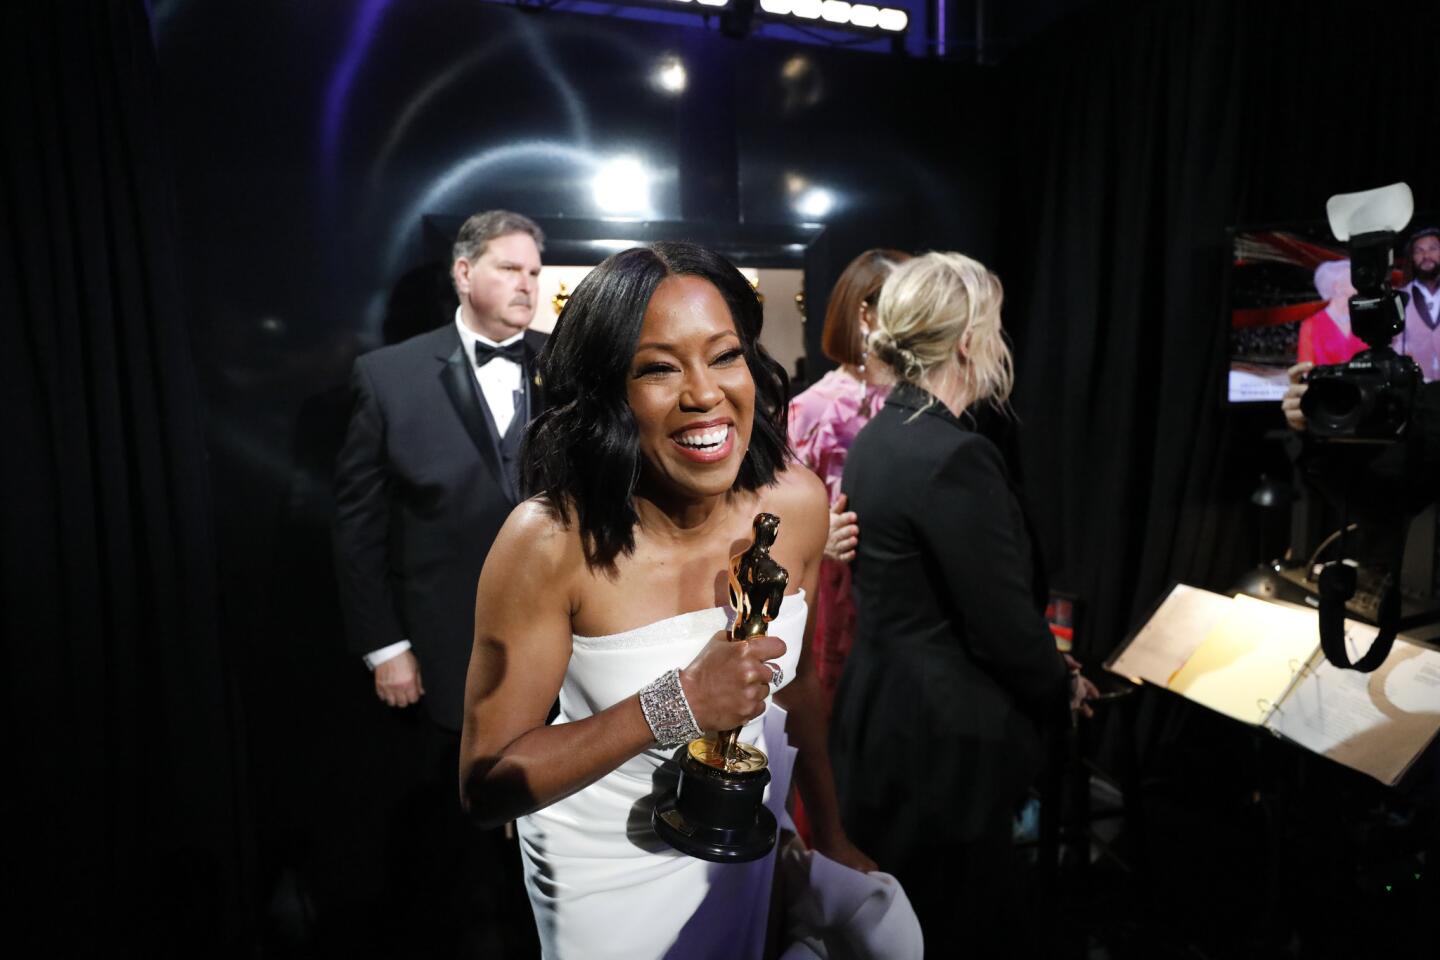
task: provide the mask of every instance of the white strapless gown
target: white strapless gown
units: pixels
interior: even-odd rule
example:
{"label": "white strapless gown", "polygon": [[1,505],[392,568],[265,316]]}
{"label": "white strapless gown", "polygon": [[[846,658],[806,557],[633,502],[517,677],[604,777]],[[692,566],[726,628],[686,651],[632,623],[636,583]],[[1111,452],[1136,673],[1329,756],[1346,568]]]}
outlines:
{"label": "white strapless gown", "polygon": [[[761,957],[769,912],[775,853],[745,864],[712,864],[674,851],[656,836],[650,825],[652,806],[675,783],[674,749],[644,751],[590,786],[517,821],[526,885],[533,906],[544,957],[553,960],[674,958],[678,960],[738,960]],[[717,606],[687,613],[619,634],[601,637],[574,637],[572,654],[560,694],[557,724],[583,719],[628,697],[669,668],[686,666],[717,631],[727,628],[733,614]],[[764,801],[782,826],[792,827],[784,810],[795,753],[785,737],[785,710],[768,701],[766,712],[745,727],[741,741],[756,744],[767,754],[772,777]],[[803,591],[786,597],[768,632],[784,640],[788,649],[780,661],[786,684],[794,677],[808,611]]]}

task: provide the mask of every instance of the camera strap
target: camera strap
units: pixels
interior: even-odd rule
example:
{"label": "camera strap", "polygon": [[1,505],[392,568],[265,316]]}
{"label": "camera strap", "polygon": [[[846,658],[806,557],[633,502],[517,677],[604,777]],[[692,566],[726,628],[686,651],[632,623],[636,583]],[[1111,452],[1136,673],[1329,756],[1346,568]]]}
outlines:
{"label": "camera strap", "polygon": [[1336,667],[1367,673],[1375,670],[1387,659],[1396,637],[1400,608],[1399,584],[1392,577],[1380,601],[1377,618],[1379,631],[1367,652],[1356,661],[1351,662],[1345,640],[1345,603],[1354,596],[1358,578],[1356,568],[1341,561],[1333,561],[1325,566],[1319,577],[1319,628],[1321,648],[1327,660]]}
{"label": "camera strap", "polygon": [[1349,551],[1349,500],[1355,484],[1362,482],[1358,470],[1348,477],[1340,504],[1342,517],[1339,559],[1326,563],[1318,578],[1319,606],[1319,628],[1321,648],[1327,660],[1336,667],[1366,673],[1375,671],[1388,657],[1397,634],[1401,610],[1399,582],[1405,538],[1401,536],[1393,557],[1389,557],[1388,571],[1376,613],[1377,634],[1366,653],[1356,661],[1351,660],[1345,638],[1346,603],[1354,597],[1358,584],[1359,562],[1343,559]]}

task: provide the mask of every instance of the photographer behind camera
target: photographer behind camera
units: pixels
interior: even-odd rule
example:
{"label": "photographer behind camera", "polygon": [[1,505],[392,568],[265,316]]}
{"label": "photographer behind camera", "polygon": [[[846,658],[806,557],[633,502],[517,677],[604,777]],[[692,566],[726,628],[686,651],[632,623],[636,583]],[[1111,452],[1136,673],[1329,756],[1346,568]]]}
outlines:
{"label": "photographer behind camera", "polygon": [[[1405,435],[1396,443],[1373,447],[1318,443],[1308,436],[1301,458],[1306,474],[1327,496],[1342,491],[1342,483],[1352,475],[1367,488],[1366,494],[1349,502],[1351,520],[1358,522],[1387,518],[1402,512],[1406,517],[1417,514],[1440,496],[1440,380],[1420,385]],[[1291,384],[1281,404],[1289,428],[1307,434],[1308,423],[1300,402],[1309,388],[1305,378],[1317,365],[1304,361],[1288,369]]]}
{"label": "photographer behind camera", "polygon": [[[1306,436],[1299,462],[1305,474],[1344,514],[1340,528],[1356,523],[1354,538],[1342,533],[1339,560],[1326,564],[1319,577],[1321,645],[1334,665],[1369,672],[1385,661],[1400,621],[1399,577],[1409,519],[1440,497],[1440,382],[1425,383],[1415,361],[1392,350],[1391,343],[1405,325],[1405,298],[1390,285],[1395,236],[1409,221],[1414,203],[1407,185],[1398,184],[1376,190],[1332,197],[1327,207],[1333,232],[1350,247],[1355,294],[1350,301],[1352,329],[1370,347],[1346,363],[1322,366],[1302,361],[1289,370],[1291,385],[1281,403],[1288,425]],[[1352,664],[1344,642],[1345,602],[1354,596],[1361,567],[1380,585],[1379,634],[1369,650]]]}

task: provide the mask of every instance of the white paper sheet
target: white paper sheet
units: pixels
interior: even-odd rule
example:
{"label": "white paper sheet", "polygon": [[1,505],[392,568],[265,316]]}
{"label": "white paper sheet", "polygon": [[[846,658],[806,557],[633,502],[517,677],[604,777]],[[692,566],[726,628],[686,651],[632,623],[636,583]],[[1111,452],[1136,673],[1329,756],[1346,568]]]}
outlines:
{"label": "white paper sheet", "polygon": [[1318,619],[1315,612],[1292,606],[1274,604],[1243,595],[1232,598],[1230,612],[1216,624],[1169,684],[1168,688],[1212,709],[1252,725],[1263,723],[1276,704],[1280,703],[1318,646]]}
{"label": "white paper sheet", "polygon": [[1164,687],[1181,668],[1217,623],[1230,613],[1233,604],[1230,597],[1183,584],[1177,584],[1148,621],[1125,649],[1109,666],[1111,672],[1134,679],[1140,679]]}
{"label": "white paper sheet", "polygon": [[[1316,666],[1302,678],[1266,726],[1300,745],[1390,784],[1397,781],[1413,760],[1440,731],[1440,654],[1398,638],[1390,655],[1378,670],[1369,674],[1339,669],[1318,657]],[[1362,648],[1374,634],[1374,628],[1347,622],[1347,632]]]}

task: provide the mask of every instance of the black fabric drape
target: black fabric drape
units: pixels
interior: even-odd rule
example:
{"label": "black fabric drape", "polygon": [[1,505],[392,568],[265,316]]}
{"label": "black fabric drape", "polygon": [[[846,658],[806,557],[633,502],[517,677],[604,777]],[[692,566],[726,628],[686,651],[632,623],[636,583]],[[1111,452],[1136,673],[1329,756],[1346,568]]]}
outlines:
{"label": "black fabric drape", "polygon": [[217,626],[217,584],[201,413],[179,296],[170,172],[159,125],[156,71],[145,7],[137,1],[8,5],[2,15],[5,149],[0,174],[0,312],[0,385],[6,437],[0,492],[3,553],[0,582],[6,690],[4,807],[7,946],[25,955],[222,956],[242,937],[245,852],[235,734]]}
{"label": "black fabric drape", "polygon": [[[1000,271],[1007,293],[1006,321],[1015,338],[1025,490],[1056,588],[1078,593],[1087,605],[1076,655],[1097,666],[1175,579],[1223,591],[1263,558],[1262,526],[1285,526],[1289,516],[1262,519],[1249,497],[1263,469],[1282,477],[1286,458],[1266,431],[1285,431],[1277,405],[1225,406],[1227,226],[1322,219],[1328,195],[1406,180],[1422,209],[1440,210],[1434,55],[1440,12],[1432,3],[1385,9],[1347,0],[1159,0],[1096,4],[1002,66],[1013,121]],[[1408,955],[1420,907],[1405,907],[1383,922],[1377,900],[1354,906],[1356,866],[1374,835],[1337,828],[1377,803],[1361,778],[1317,762],[1181,699],[1145,691],[1129,706],[1101,706],[1095,758],[1112,773],[1133,772],[1132,815],[1121,838],[1135,874],[1143,954],[1165,954],[1167,943],[1200,943],[1211,955]]]}
{"label": "black fabric drape", "polygon": [[1007,195],[1013,200],[999,266],[1007,291],[1006,321],[1015,338],[1027,492],[1056,586],[1081,594],[1090,612],[1084,655],[1098,662],[1175,579],[1222,589],[1261,558],[1257,515],[1247,499],[1272,448],[1261,435],[1283,425],[1277,408],[1225,408],[1227,225],[1323,218],[1328,195],[1407,180],[1421,208],[1440,209],[1434,38],[1440,35],[1440,10],[1423,3],[1387,12],[1359,2],[1164,0],[1100,4],[1071,19],[1002,67],[1014,130]]}

